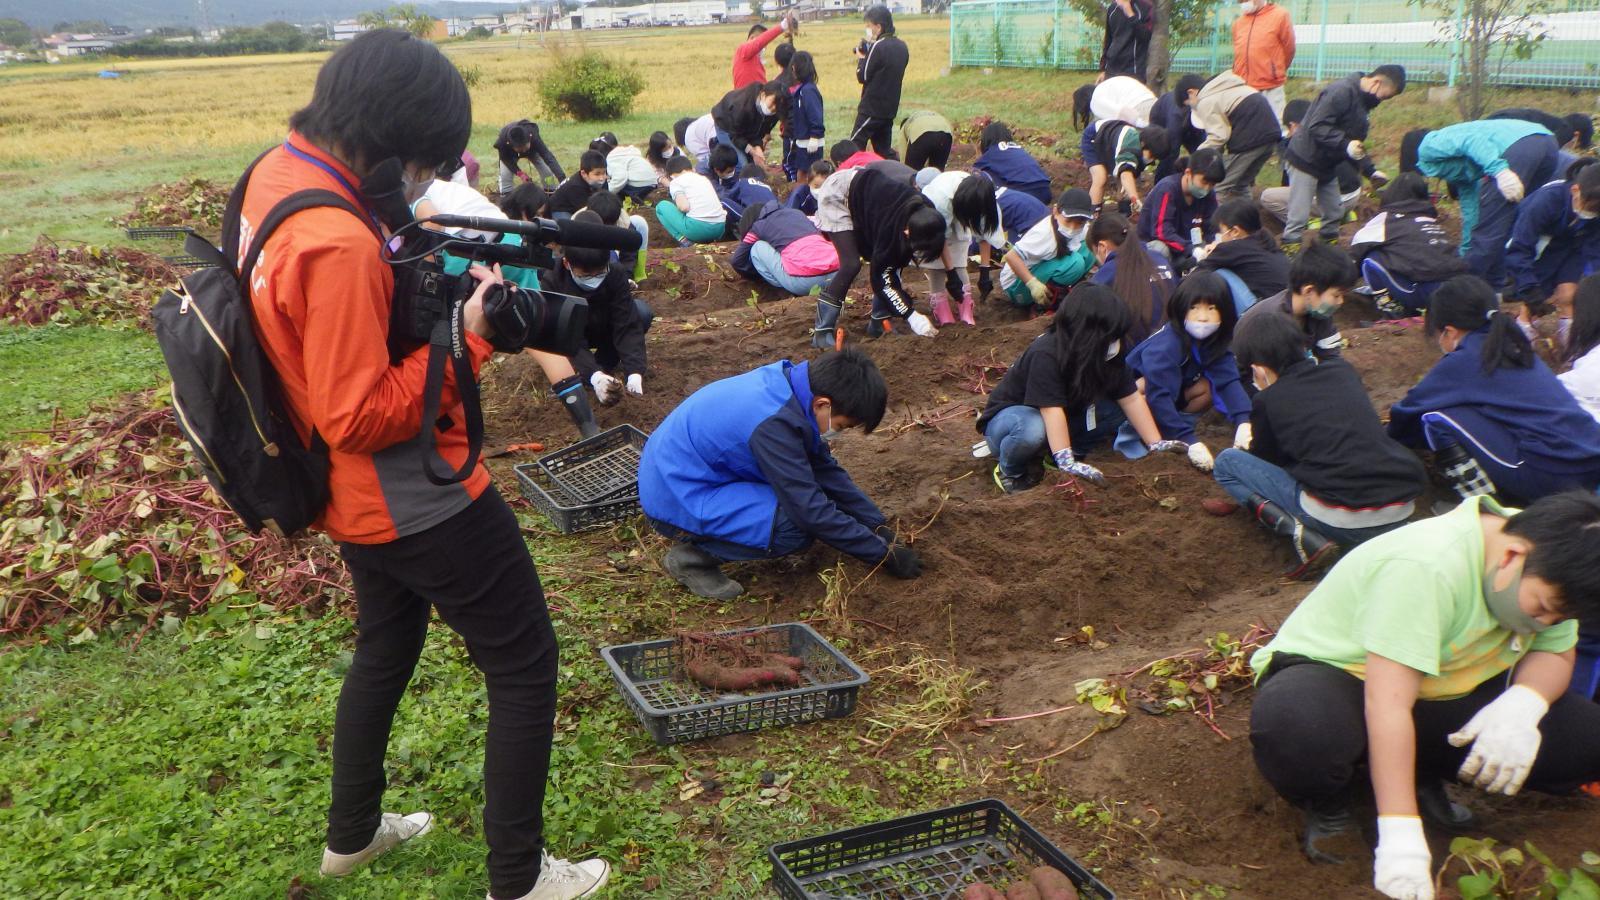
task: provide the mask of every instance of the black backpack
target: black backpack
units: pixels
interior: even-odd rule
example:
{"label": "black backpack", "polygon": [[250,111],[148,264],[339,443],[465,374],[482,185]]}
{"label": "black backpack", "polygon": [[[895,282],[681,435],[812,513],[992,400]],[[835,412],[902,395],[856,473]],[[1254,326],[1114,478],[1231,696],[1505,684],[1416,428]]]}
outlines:
{"label": "black backpack", "polygon": [[317,207],[340,207],[366,221],[366,216],[347,199],[329,190],[303,190],[290,195],[273,207],[252,238],[250,251],[240,266],[236,258],[240,215],[245,189],[256,163],[252,163],[234,187],[223,216],[223,246],[220,250],[198,235],[189,235],[184,250],[207,264],[161,295],[152,312],[156,336],[172,379],[173,415],[214,491],[238,514],[252,534],[265,529],[281,536],[293,535],[312,524],[328,503],[328,446],[314,430],[309,448],[302,444],[288,416],[281,385],[258,340],[247,285],[260,253],[275,229],[296,212]]}

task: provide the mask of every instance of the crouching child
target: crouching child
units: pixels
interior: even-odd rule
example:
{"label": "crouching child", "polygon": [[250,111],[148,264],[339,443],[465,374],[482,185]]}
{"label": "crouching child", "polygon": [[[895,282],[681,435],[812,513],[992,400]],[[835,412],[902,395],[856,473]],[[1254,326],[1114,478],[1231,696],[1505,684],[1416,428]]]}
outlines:
{"label": "crouching child", "polygon": [[653,528],[675,542],[664,559],[667,572],[692,593],[710,599],[732,599],[744,589],[720,570],[723,563],[777,558],[804,550],[817,539],[897,578],[916,578],[922,566],[915,552],[896,541],[883,513],[858,487],[830,453],[828,441],[841,430],[858,427],[869,434],[880,422],[887,405],[887,384],[875,364],[860,350],[849,349],[797,364],[783,361],[712,383],[695,392],[665,418],[646,443],[639,466],[640,503]]}

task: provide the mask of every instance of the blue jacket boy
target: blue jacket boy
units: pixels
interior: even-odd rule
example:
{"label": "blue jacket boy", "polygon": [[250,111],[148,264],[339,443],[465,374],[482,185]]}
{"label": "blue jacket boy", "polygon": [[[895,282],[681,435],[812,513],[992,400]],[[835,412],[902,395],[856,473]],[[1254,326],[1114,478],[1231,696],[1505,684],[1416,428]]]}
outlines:
{"label": "blue jacket boy", "polygon": [[1191,340],[1185,341],[1169,323],[1134,348],[1128,356],[1128,366],[1144,378],[1146,400],[1163,438],[1191,443],[1198,441],[1191,416],[1180,411],[1184,388],[1204,377],[1212,385],[1212,406],[1236,427],[1251,420],[1252,402],[1240,382],[1239,367],[1232,352],[1226,349],[1207,358],[1206,348]]}
{"label": "blue jacket boy", "polygon": [[1566,182],[1552,182],[1530,193],[1520,204],[1505,258],[1507,272],[1514,285],[1513,296],[1544,298],[1557,284],[1577,281],[1588,272],[1600,269],[1600,219],[1582,219],[1574,211],[1571,185]]}
{"label": "blue jacket boy", "polygon": [[1215,237],[1213,221],[1218,205],[1214,192],[1202,198],[1194,198],[1182,185],[1183,172],[1175,172],[1155,184],[1145,198],[1138,224],[1138,236],[1143,242],[1161,241],[1174,259],[1192,251],[1191,230],[1200,228],[1203,244]]}
{"label": "blue jacket boy", "polygon": [[1030,195],[1047,205],[1053,201],[1049,176],[1028,151],[1015,142],[1002,141],[991,146],[981,154],[973,164],[973,170],[988,173],[998,186],[1005,186]]}

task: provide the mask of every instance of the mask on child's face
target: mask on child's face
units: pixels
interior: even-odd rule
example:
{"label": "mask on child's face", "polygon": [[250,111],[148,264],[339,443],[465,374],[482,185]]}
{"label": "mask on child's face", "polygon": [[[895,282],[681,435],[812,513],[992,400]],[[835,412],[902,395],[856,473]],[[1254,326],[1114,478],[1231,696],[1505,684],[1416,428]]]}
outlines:
{"label": "mask on child's face", "polygon": [[866,40],[870,42],[875,40],[876,36],[871,26],[866,26],[864,29],[864,36]]}
{"label": "mask on child's face", "polygon": [[1520,568],[1505,588],[1496,588],[1495,583],[1499,568],[1490,566],[1483,579],[1483,591],[1486,604],[1491,614],[1502,627],[1519,634],[1530,635],[1546,630],[1550,626],[1536,619],[1523,610],[1519,601],[1522,572]]}
{"label": "mask on child's face", "polygon": [[1185,321],[1184,326],[1186,332],[1196,340],[1202,341],[1214,335],[1220,328],[1220,323],[1214,322]]}
{"label": "mask on child's face", "polygon": [[1190,195],[1196,199],[1203,199],[1210,195],[1211,191],[1210,187],[1203,186],[1196,180],[1190,182],[1189,191]]}
{"label": "mask on child's face", "polygon": [[1313,302],[1307,307],[1307,314],[1315,319],[1326,320],[1332,318],[1342,304],[1342,294],[1333,294],[1330,290],[1315,295]]}
{"label": "mask on child's face", "polygon": [[774,114],[775,110],[775,102],[767,100],[758,100],[758,108],[763,116],[770,116]]}
{"label": "mask on child's face", "polygon": [[569,266],[569,272],[576,286],[585,292],[597,290],[605,280],[607,273],[603,271],[597,274],[584,276],[572,271]]}
{"label": "mask on child's face", "polygon": [[1079,243],[1084,235],[1086,227],[1071,219],[1065,220],[1057,219],[1055,223],[1057,232],[1071,244]]}

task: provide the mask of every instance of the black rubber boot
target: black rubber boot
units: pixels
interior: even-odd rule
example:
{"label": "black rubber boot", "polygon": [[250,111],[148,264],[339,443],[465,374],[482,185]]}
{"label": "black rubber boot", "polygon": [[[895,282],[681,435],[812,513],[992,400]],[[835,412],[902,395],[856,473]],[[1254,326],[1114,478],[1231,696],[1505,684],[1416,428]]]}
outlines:
{"label": "black rubber boot", "polygon": [[876,340],[893,333],[892,328],[889,324],[889,320],[873,318],[869,320],[866,329],[866,334],[869,339]]}
{"label": "black rubber boot", "polygon": [[1447,794],[1445,782],[1441,779],[1424,777],[1419,782],[1417,790],[1419,814],[1426,823],[1446,832],[1457,834],[1469,831],[1477,826],[1476,815],[1465,805],[1452,801]]}
{"label": "black rubber boot", "polygon": [[721,572],[721,561],[702,550],[687,543],[677,543],[667,553],[663,562],[667,572],[693,594],[707,599],[728,600],[740,596],[743,592],[742,586]]}
{"label": "black rubber boot", "polygon": [[1259,494],[1251,494],[1247,499],[1248,506],[1255,514],[1260,523],[1275,534],[1289,539],[1298,559],[1297,565],[1284,573],[1284,577],[1296,580],[1306,578],[1331,562],[1338,553],[1338,545],[1319,533],[1305,526],[1302,522]]}
{"label": "black rubber boot", "polygon": [[1355,819],[1349,801],[1344,798],[1299,805],[1304,814],[1303,852],[1311,862],[1337,865],[1344,863],[1344,858],[1333,854],[1325,848],[1326,842],[1355,830]]}
{"label": "black rubber boot", "polygon": [[842,302],[834,300],[824,295],[818,295],[815,323],[812,332],[812,347],[821,350],[833,350],[838,348],[837,325],[842,309]]}
{"label": "black rubber boot", "polygon": [[1476,460],[1460,444],[1452,444],[1434,451],[1434,470],[1463,501],[1475,496],[1492,495],[1495,491],[1495,486]]}
{"label": "black rubber boot", "polygon": [[560,399],[583,439],[589,438],[599,434],[601,430],[595,418],[593,410],[579,377],[574,374],[552,386],[556,396]]}

